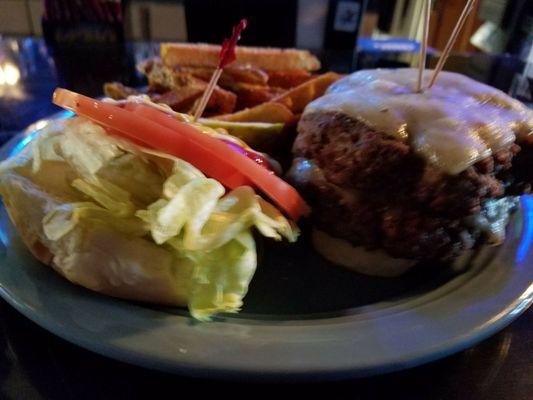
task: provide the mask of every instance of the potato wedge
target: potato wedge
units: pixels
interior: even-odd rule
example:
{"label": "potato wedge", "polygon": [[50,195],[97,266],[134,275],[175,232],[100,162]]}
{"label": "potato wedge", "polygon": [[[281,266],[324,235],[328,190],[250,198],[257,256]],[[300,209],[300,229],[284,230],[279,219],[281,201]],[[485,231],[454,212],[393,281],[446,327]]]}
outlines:
{"label": "potato wedge", "polygon": [[[266,85],[270,76],[259,68],[251,66],[233,66],[229,66],[224,68],[220,79],[218,85],[225,88],[239,82],[258,85]],[[178,67],[177,70],[189,73],[194,76],[207,82],[209,81],[215,69],[216,68],[204,67]]]}
{"label": "potato wedge", "polygon": [[220,115],[211,118],[222,121],[237,122],[255,122],[278,123],[286,123],[290,121],[294,118],[294,114],[284,105],[279,103],[264,103],[254,107],[245,109],[232,114]]}
{"label": "potato wedge", "polygon": [[294,113],[301,113],[307,104],[313,100],[323,95],[324,93],[331,84],[340,78],[342,76],[333,72],[329,72],[318,76],[272,99],[271,102],[279,103],[283,104]]}
{"label": "potato wedge", "polygon": [[268,85],[274,87],[278,87],[288,89],[295,87],[313,78],[310,72],[299,70],[294,71],[268,71]]}
{"label": "potato wedge", "polygon": [[118,82],[108,82],[104,84],[104,96],[117,100],[125,99],[129,96],[142,94],[139,90],[124,85]]}
{"label": "potato wedge", "polygon": [[271,87],[264,85],[258,85],[243,83],[236,83],[227,89],[236,94],[238,99],[236,108],[237,110],[254,107],[261,104],[268,102],[279,94],[279,91],[274,93]]}
{"label": "potato wedge", "polygon": [[178,89],[173,89],[162,94],[153,93],[151,96],[152,101],[156,103],[160,103],[165,104],[172,108],[175,111],[181,112],[185,112],[189,110],[192,106],[195,101],[202,95],[203,91],[201,88],[195,87],[185,86]]}

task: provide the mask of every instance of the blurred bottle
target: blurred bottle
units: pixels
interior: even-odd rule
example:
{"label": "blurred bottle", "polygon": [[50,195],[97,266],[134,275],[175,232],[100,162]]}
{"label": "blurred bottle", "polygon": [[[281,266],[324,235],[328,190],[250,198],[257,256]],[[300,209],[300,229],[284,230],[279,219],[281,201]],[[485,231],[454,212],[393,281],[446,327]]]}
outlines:
{"label": "blurred bottle", "polygon": [[123,17],[123,10],[124,6],[122,0],[44,0],[44,13],[42,19],[43,34],[48,44],[64,46],[72,44],[77,45],[84,43],[112,44],[124,42]]}
{"label": "blurred bottle", "polygon": [[529,51],[533,37],[533,1],[529,0],[509,0],[508,4],[502,19],[502,27],[506,33],[508,39],[507,41],[506,52],[513,54],[519,54],[523,60],[529,53]]}
{"label": "blurred bottle", "polygon": [[513,79],[510,91],[512,96],[525,103],[530,103],[530,106],[533,106],[533,43],[530,39],[529,44],[529,50],[524,60],[525,61],[525,65],[522,73],[516,73]]}
{"label": "blurred bottle", "polygon": [[93,96],[102,95],[102,82],[117,80],[127,84],[131,83],[129,78],[134,67],[131,56],[127,54],[124,39],[124,17],[125,0],[45,0],[45,10],[42,18],[43,34],[54,60],[57,70],[60,85]]}
{"label": "blurred bottle", "polygon": [[513,0],[507,9],[507,12],[504,18],[504,25],[507,29],[509,33],[509,39],[507,43],[507,52],[518,56],[524,63],[524,67],[522,73],[515,74],[511,89],[511,94],[518,99],[527,103],[533,103],[533,1],[529,0]]}
{"label": "blurred bottle", "polygon": [[355,69],[357,61],[357,40],[361,26],[362,18],[367,6],[367,0],[329,0],[329,6],[326,27],[324,46],[327,58],[336,58],[327,61],[331,64],[336,64],[336,69],[340,72],[349,72]]}

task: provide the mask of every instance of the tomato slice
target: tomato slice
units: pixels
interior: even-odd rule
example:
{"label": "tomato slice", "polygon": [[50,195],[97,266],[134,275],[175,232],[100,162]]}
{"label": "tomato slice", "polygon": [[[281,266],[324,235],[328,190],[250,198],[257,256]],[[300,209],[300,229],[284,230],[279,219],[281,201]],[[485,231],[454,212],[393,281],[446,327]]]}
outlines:
{"label": "tomato slice", "polygon": [[[126,110],[132,111],[136,115],[157,123],[176,132],[180,132],[181,127],[184,125],[193,130],[196,137],[192,140],[197,140],[201,143],[212,149],[214,153],[220,156],[248,179],[252,184],[252,186],[256,186],[270,198],[293,219],[297,220],[300,216],[305,215],[309,212],[309,208],[303,199],[293,187],[258,164],[242,153],[234,150],[221,140],[215,139],[191,126],[178,120],[168,113],[163,112],[146,104],[130,102],[125,105]],[[170,152],[170,150],[163,147],[158,147],[161,151]],[[210,176],[220,181],[215,174]],[[194,160],[186,160],[195,165]],[[226,186],[233,188],[237,186]]]}
{"label": "tomato slice", "polygon": [[273,167],[267,158],[261,155],[251,151],[249,151],[237,144],[229,140],[219,138],[216,140],[220,140],[233,149],[239,152],[249,158],[257,164],[268,170],[271,173],[275,173]]}
{"label": "tomato slice", "polygon": [[[195,144],[186,134],[179,134],[163,127],[154,122],[137,116],[132,113],[114,105],[96,100],[64,89],[56,89],[53,98],[55,104],[88,118],[107,128],[110,133],[122,136],[142,145],[166,152],[193,164],[207,175],[213,177],[226,186],[232,188],[239,186],[253,184],[246,177],[236,172],[233,168],[203,146]],[[193,135],[204,136],[201,132],[189,125],[182,123],[181,133],[187,132]]]}
{"label": "tomato slice", "polygon": [[244,155],[234,150],[222,142],[203,133],[191,125],[177,120],[170,115],[147,105],[135,103],[127,103],[125,109],[72,92],[65,89],[57,88],[53,96],[53,102],[60,107],[70,110],[81,116],[88,118],[105,127],[111,132],[160,151],[173,155],[190,163],[207,175],[217,180],[230,189],[245,185],[255,186],[268,196],[283,211],[294,220],[309,213],[309,208],[303,199],[293,187]]}
{"label": "tomato slice", "polygon": [[[173,120],[181,121],[174,118],[172,113],[168,113],[149,106],[143,103],[128,102],[123,105],[124,109],[135,112],[136,114],[161,123],[165,125],[167,117]],[[228,139],[216,137],[216,141],[221,141],[234,150],[242,154],[267,170],[271,173],[274,173],[274,170],[267,158],[255,152],[250,151]],[[166,126],[172,129],[172,126]]]}

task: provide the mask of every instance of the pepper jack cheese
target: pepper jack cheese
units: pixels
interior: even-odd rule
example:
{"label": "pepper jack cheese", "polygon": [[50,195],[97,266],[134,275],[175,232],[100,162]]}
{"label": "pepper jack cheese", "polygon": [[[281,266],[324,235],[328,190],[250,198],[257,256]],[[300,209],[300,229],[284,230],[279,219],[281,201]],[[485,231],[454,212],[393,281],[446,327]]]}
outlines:
{"label": "pepper jack cheese", "polygon": [[[364,123],[374,129],[385,133],[410,144],[416,153],[448,174],[457,174],[497,151],[511,146],[516,140],[520,141],[533,134],[533,111],[501,91],[459,74],[447,72],[441,72],[437,81],[431,89],[416,94],[417,69],[377,69],[359,71],[336,82],[328,90],[325,95],[309,104],[303,113],[322,111],[338,111]],[[426,86],[431,74],[426,70]]]}

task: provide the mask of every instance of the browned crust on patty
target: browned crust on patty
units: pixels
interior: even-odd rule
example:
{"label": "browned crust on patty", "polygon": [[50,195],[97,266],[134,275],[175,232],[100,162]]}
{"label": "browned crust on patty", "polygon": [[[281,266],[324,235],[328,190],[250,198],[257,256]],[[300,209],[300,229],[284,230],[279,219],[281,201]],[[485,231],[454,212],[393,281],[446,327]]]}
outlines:
{"label": "browned crust on patty", "polygon": [[453,257],[483,240],[481,232],[464,223],[469,217],[484,212],[487,200],[502,198],[507,194],[523,193],[531,183],[517,179],[514,162],[520,152],[520,146],[513,145],[474,165],[457,175],[448,175],[428,164],[412,150],[409,145],[370,127],[339,112],[316,112],[305,114],[301,119],[293,151],[295,156],[309,161],[320,172],[313,174],[313,179],[302,182],[292,174],[293,183],[303,192],[313,208],[313,221],[317,227],[332,235],[369,249],[383,248],[390,254],[396,257],[420,259],[445,259]]}

